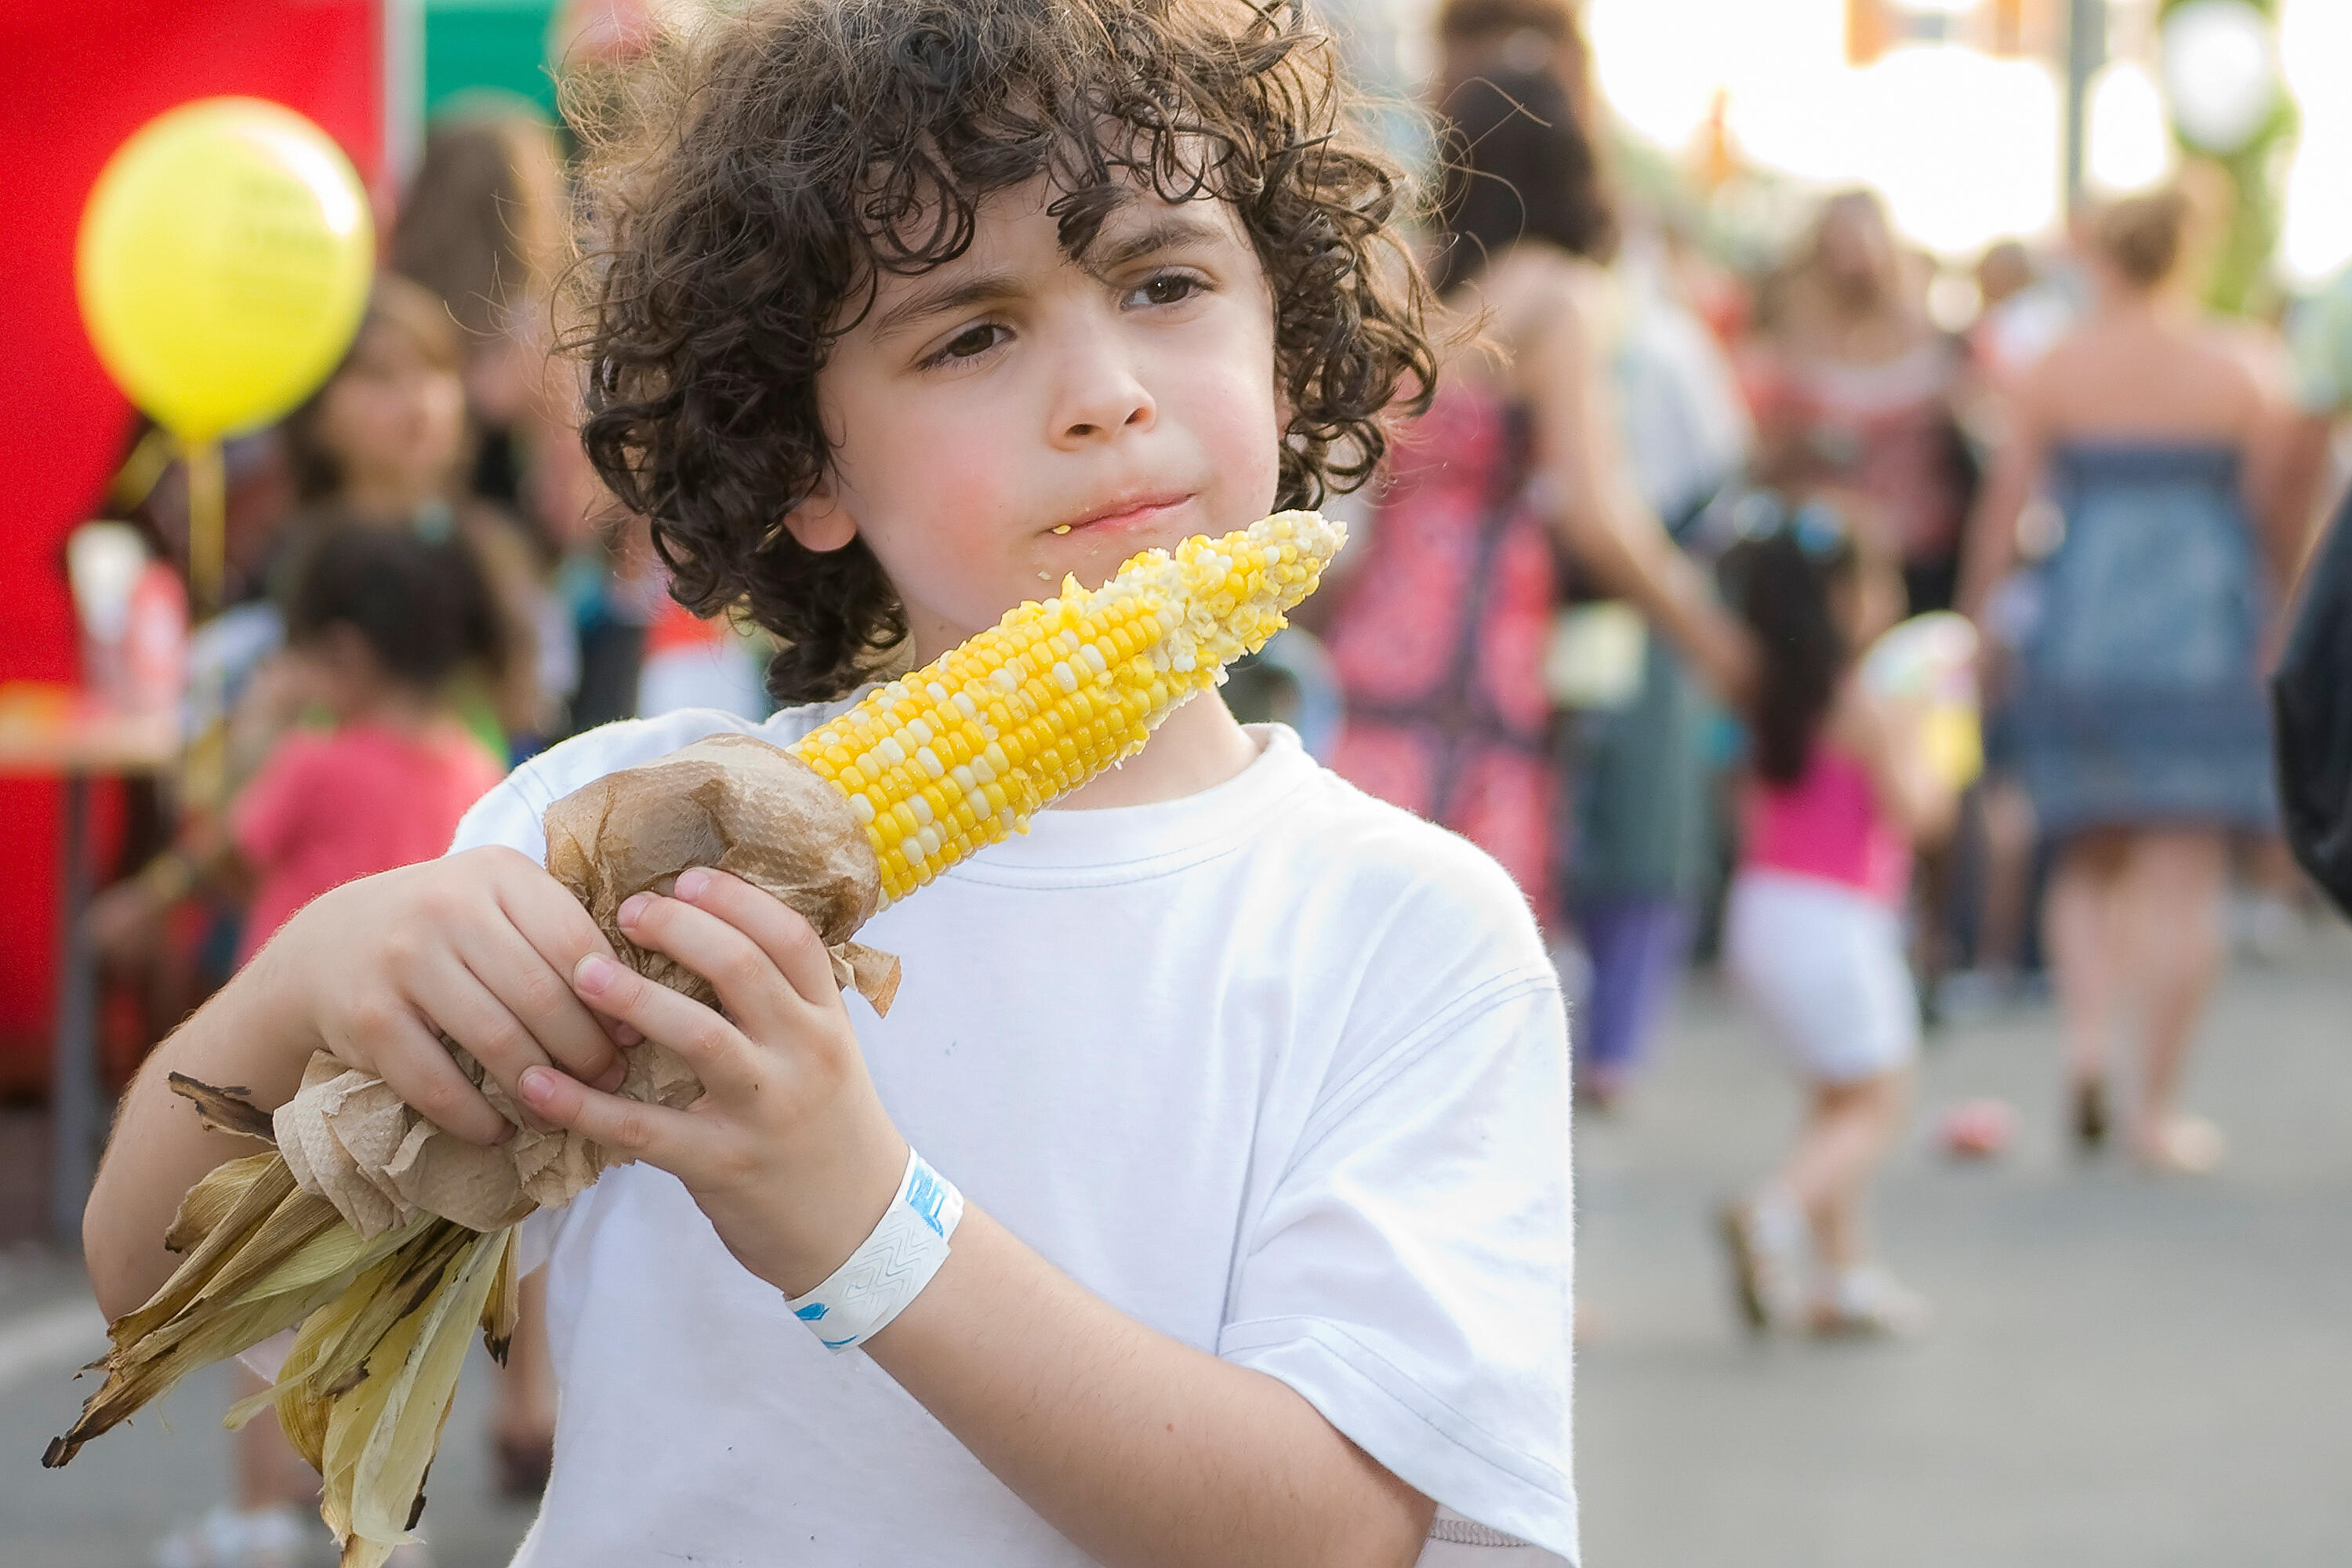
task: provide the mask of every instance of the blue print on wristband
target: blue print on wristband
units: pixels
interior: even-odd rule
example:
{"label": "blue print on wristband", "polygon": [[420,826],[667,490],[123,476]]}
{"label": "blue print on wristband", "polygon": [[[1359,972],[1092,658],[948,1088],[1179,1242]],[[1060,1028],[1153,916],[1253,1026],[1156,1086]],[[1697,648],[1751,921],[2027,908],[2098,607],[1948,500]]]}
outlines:
{"label": "blue print on wristband", "polygon": [[944,1237],[945,1234],[940,1216],[946,1204],[949,1189],[928,1165],[918,1159],[912,1171],[905,1201],[934,1233]]}
{"label": "blue print on wristband", "polygon": [[828,1309],[825,1303],[820,1301],[810,1303],[796,1310],[793,1315],[801,1321],[810,1322],[816,1321],[826,1315]]}

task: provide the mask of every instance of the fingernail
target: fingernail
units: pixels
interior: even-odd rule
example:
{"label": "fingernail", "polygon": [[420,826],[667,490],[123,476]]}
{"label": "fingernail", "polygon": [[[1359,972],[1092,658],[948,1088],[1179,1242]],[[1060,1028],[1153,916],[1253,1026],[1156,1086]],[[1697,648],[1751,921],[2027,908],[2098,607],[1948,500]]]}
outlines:
{"label": "fingernail", "polygon": [[525,1069],[519,1080],[518,1087],[524,1099],[537,1105],[544,1105],[551,1101],[556,1091],[552,1072],[543,1068],[534,1066]]}
{"label": "fingernail", "polygon": [[710,874],[706,868],[695,868],[681,872],[674,881],[675,895],[682,900],[691,900],[698,896],[710,883]]}
{"label": "fingernail", "polygon": [[604,1092],[613,1092],[618,1089],[627,1075],[625,1064],[616,1062],[592,1082],[593,1087]]}
{"label": "fingernail", "polygon": [[643,1043],[644,1037],[640,1032],[625,1023],[615,1023],[613,1034],[614,1041],[620,1047],[630,1047]]}
{"label": "fingernail", "polygon": [[629,898],[619,907],[618,919],[621,924],[625,927],[635,923],[651,900],[650,894],[641,892]]}
{"label": "fingernail", "polygon": [[601,993],[608,987],[616,973],[618,967],[600,955],[593,953],[583,956],[575,968],[573,984],[576,989],[583,992]]}

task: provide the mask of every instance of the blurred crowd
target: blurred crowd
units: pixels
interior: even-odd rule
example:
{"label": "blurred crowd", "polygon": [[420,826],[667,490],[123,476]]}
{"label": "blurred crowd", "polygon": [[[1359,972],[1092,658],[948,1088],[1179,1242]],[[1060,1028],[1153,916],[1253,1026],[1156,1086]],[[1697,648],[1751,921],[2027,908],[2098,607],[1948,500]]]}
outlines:
{"label": "blurred crowd", "polygon": [[[1769,265],[1732,267],[1684,208],[1625,196],[1566,0],[1451,0],[1438,11],[1436,112],[1445,167],[1423,255],[1454,345],[1428,414],[1398,433],[1385,473],[1349,508],[1360,542],[1307,613],[1230,689],[1244,717],[1284,716],[1344,776],[1473,837],[1519,879],[1572,984],[1579,1095],[1602,1112],[1626,1101],[1688,964],[1718,956],[1807,1090],[1790,1156],[1721,1216],[1739,1309],[1758,1329],[1908,1332],[1927,1308],[1872,1261],[1861,1217],[1870,1173],[1906,1121],[1909,1064],[1939,1015],[2056,994],[2074,1134],[2086,1151],[2115,1135],[2150,1167],[2198,1172],[2222,1157],[2221,1134],[2178,1103],[2182,1062],[2224,951],[2226,908],[2259,949],[2305,901],[2275,829],[2260,676],[2331,473],[2330,424],[2352,398],[2352,289],[2284,326],[2200,315],[2192,287],[2217,239],[2217,200],[2196,184],[2083,209],[2061,243],[1996,245],[1964,279],[1903,246],[1869,191],[1832,194]],[[681,610],[644,529],[602,490],[577,442],[578,369],[551,347],[570,231],[563,132],[521,109],[475,105],[433,125],[356,340],[327,384],[279,426],[231,443],[226,610],[197,633],[196,689],[217,694],[217,768],[139,799],[119,879],[92,912],[113,982],[111,1058],[118,1076],[307,899],[347,879],[438,854],[465,806],[516,760],[591,725],[691,705],[766,713],[760,634]],[[1865,655],[1904,622],[1939,614],[1972,627],[1983,766],[1937,749],[1923,703],[1874,682]],[[166,1562],[257,1562],[308,1482],[250,1435],[236,1510],[166,1547]],[[108,507],[184,562],[187,489],[161,434],[135,431]],[[545,1475],[549,1392],[526,1335],[498,1420],[506,1485],[526,1493]]]}
{"label": "blurred crowd", "polygon": [[[1805,1087],[1807,1111],[1786,1160],[1721,1215],[1737,1306],[1755,1329],[1903,1334],[1925,1325],[1927,1307],[1873,1261],[1861,1217],[1871,1173],[1909,1121],[1908,1079],[1923,1036],[1947,1016],[2055,997],[2074,1140],[2172,1173],[2211,1170],[2226,1141],[2180,1103],[2183,1066],[2231,934],[2261,958],[2314,908],[2279,836],[2263,685],[2295,575],[2336,480],[2329,433],[2346,404],[2344,286],[2283,321],[2210,315],[2198,300],[2230,218],[2227,178],[2192,163],[2171,188],[2080,206],[2062,240],[1994,245],[1967,276],[1903,245],[1873,192],[1832,193],[1763,265],[1727,266],[1686,203],[1633,199],[1616,175],[1573,10],[1557,0],[1450,0],[1437,11],[1439,139],[1448,159],[1424,259],[1458,335],[1433,408],[1397,441],[1339,583],[1312,606],[1328,662],[1289,652],[1267,689],[1337,721],[1316,743],[1343,775],[1473,837],[1511,869],[1550,932],[1575,997],[1576,1075],[1584,1104],[1606,1111],[1627,1095],[1686,964],[1716,957]],[[1958,1147],[1999,1141],[1998,1120],[1946,1130]],[[1956,742],[1955,704],[1981,721]]]}

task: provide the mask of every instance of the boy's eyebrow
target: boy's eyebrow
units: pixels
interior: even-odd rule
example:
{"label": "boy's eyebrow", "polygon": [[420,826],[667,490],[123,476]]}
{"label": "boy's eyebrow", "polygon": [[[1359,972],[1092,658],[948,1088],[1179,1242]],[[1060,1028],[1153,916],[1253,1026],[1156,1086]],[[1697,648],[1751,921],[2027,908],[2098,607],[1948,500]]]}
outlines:
{"label": "boy's eyebrow", "polygon": [[915,290],[876,318],[874,337],[886,338],[921,319],[1011,298],[1021,292],[1018,277],[1012,268],[994,268]]}
{"label": "boy's eyebrow", "polygon": [[1186,212],[1177,207],[1160,211],[1135,231],[1117,237],[1108,237],[1087,251],[1082,262],[1091,273],[1104,274],[1159,252],[1191,246],[1213,244],[1230,238],[1227,229],[1213,218]]}
{"label": "boy's eyebrow", "polygon": [[[1082,263],[1089,273],[1100,276],[1160,252],[1186,247],[1218,243],[1230,237],[1227,230],[1213,219],[1174,209],[1159,213],[1130,233],[1102,240],[1086,253]],[[1012,298],[1022,292],[1019,276],[1011,268],[996,268],[915,290],[877,317],[873,331],[876,338],[887,338],[920,320]]]}

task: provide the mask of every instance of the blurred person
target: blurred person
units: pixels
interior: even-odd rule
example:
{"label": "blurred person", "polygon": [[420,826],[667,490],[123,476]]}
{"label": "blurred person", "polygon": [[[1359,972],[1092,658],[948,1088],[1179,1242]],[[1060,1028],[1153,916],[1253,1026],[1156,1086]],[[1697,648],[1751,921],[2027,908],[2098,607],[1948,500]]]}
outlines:
{"label": "blurred person", "polygon": [[[2064,1063],[2077,1140],[2095,1147],[2107,1131],[2106,1057],[2118,1030],[2137,1034],[2139,1079],[2129,1131],[2130,1148],[2149,1169],[2201,1172],[2221,1158],[2220,1131],[2179,1110],[2179,1076],[2221,961],[2220,920],[2231,832],[2274,832],[2268,718],[2258,685],[2272,588],[2292,574],[2302,534],[2275,505],[2276,422],[2241,348],[2219,336],[2168,285],[2179,262],[2186,205],[2176,192],[2119,200],[2095,217],[2091,249],[2099,302],[2021,381],[1993,476],[1972,519],[1963,608],[1990,633],[2014,640],[2016,755],[2042,830],[2058,847],[2043,921],[2065,1031]],[[2063,522],[2063,539],[2031,577],[2035,610],[2021,624],[1992,625],[1987,609],[2017,560],[2020,512],[2044,489]]]}
{"label": "blurred person", "polygon": [[[1890,550],[1901,563],[1906,616],[1950,608],[1954,601],[1961,530],[1977,469],[1958,416],[1965,367],[1958,344],[1933,323],[1926,305],[1927,268],[1900,247],[1880,196],[1859,187],[1828,197],[1794,263],[1775,282],[1745,370],[1759,424],[1758,478],[1796,494],[1835,487],[1870,503],[1857,521],[1887,535],[1873,547]],[[1948,916],[1953,866],[1940,848],[1922,856],[1913,952],[1932,1020],[1953,946]]]}
{"label": "blurred person", "polygon": [[[1697,900],[1716,870],[1718,847],[1712,738],[1719,713],[1681,659],[1660,637],[1647,637],[1637,683],[1622,705],[1577,712],[1562,738],[1573,816],[1559,882],[1585,961],[1586,985],[1577,1013],[1576,1084],[1585,1104],[1613,1107],[1636,1072],[1669,1005],[1694,935]],[[1655,233],[1638,227],[1612,270],[1620,331],[1611,362],[1627,460],[1643,502],[1679,539],[1746,463],[1752,432],[1726,352],[1676,292],[1669,259]]]}
{"label": "blurred person", "polygon": [[[1551,924],[1558,781],[1549,749],[1550,716],[1540,668],[1555,601],[1553,552],[1556,542],[1604,589],[1629,599],[1721,679],[1739,679],[1748,652],[1736,628],[1639,499],[1614,436],[1603,351],[1601,259],[1616,237],[1595,154],[1546,51],[1575,37],[1572,14],[1559,6],[1545,26],[1512,36],[1524,62],[1462,79],[1442,100],[1447,166],[1433,275],[1455,339],[1428,414],[1398,432],[1361,561],[1341,586],[1326,637],[1348,707],[1331,766],[1364,789],[1465,834],[1501,862]],[[1473,346],[1482,329],[1496,354]]]}
{"label": "blurred person", "polygon": [[[289,732],[237,795],[219,836],[180,849],[190,881],[248,889],[250,903],[237,957],[241,967],[292,913],[320,894],[362,876],[436,858],[446,848],[466,809],[503,777],[504,765],[468,731],[449,699],[454,679],[467,668],[492,673],[506,653],[492,591],[468,547],[454,537],[432,542],[403,530],[349,529],[329,535],[307,557],[290,591],[282,677],[332,728]],[[273,1415],[248,1422],[236,1440],[236,1499],[158,1545],[158,1568],[292,1568],[327,1541],[311,1514],[319,1481],[279,1434]],[[115,905],[159,894],[142,879],[108,892]],[[268,1384],[240,1367],[237,1397],[257,1394]],[[406,1549],[394,1562],[421,1566],[425,1554]],[[100,919],[147,912],[112,910]]]}
{"label": "blurred person", "polygon": [[[1748,717],[1753,753],[1739,861],[1727,908],[1723,952],[1731,975],[1807,1085],[1808,1111],[1792,1150],[1773,1175],[1723,1216],[1742,1317],[1759,1333],[1801,1319],[1815,1333],[1908,1334],[1926,1326],[1926,1303],[1869,1258],[1862,1211],[1870,1182],[1905,1122],[1918,1039],[1919,1004],[1905,960],[1901,917],[1915,844],[1937,841],[1952,825],[1956,797],[1929,764],[1912,711],[1869,692],[1856,673],[1861,654],[1900,612],[1901,581],[1832,502],[1819,499],[1790,509],[1761,491],[1741,504],[1759,509],[1723,563],[1762,661]],[[1808,1248],[1816,1272],[1810,1293],[1801,1279]]]}
{"label": "blurred person", "polygon": [[2063,276],[2056,275],[2020,240],[2005,239],[1989,247],[1977,264],[1976,276],[1980,302],[1978,316],[1965,337],[1969,357],[1977,376],[1996,395],[2006,392],[2081,316],[2083,306]]}
{"label": "blurred person", "polygon": [[433,291],[457,327],[464,353],[467,402],[477,437],[468,487],[474,494],[509,507],[543,530],[551,520],[533,505],[533,468],[543,447],[575,438],[570,369],[551,362],[554,280],[565,259],[571,215],[555,129],[522,101],[484,97],[437,115],[428,127],[421,161],[403,197],[388,246],[387,268]]}
{"label": "blurred person", "polygon": [[1937,328],[1927,311],[1924,279],[1899,247],[1879,196],[1858,188],[1829,197],[1794,264],[1770,287],[1763,324],[1744,367],[1759,425],[1759,479],[1795,492],[1832,486],[1867,497],[1890,527],[1906,584],[1906,614],[1948,608],[1953,604],[1961,522],[1967,510],[1973,470],[1953,407],[1962,363],[1955,344]]}
{"label": "blurred person", "polygon": [[433,539],[454,533],[467,540],[488,576],[510,654],[496,683],[467,694],[467,710],[478,733],[504,755],[527,753],[555,721],[553,700],[544,681],[541,640],[548,595],[534,549],[512,515],[467,491],[462,472],[467,441],[463,345],[442,301],[421,286],[397,274],[379,274],[358,332],[338,370],[283,426],[300,500],[279,574],[281,583],[320,539],[348,527],[399,528]]}

